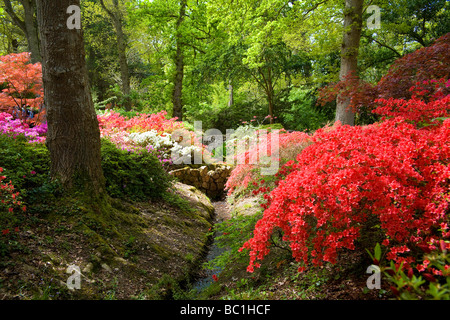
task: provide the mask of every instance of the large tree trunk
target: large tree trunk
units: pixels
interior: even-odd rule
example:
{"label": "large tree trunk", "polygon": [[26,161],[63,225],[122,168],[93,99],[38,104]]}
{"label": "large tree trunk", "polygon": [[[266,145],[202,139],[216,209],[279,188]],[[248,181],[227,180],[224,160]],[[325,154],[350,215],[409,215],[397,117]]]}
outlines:
{"label": "large tree trunk", "polygon": [[47,144],[51,159],[51,177],[59,180],[68,191],[76,187],[91,195],[99,195],[104,193],[104,179],[101,166],[100,139],[99,126],[91,97],[86,64],[82,30],[73,29],[69,30],[66,24],[68,17],[66,10],[71,5],[80,5],[80,0],[37,0],[38,15],[43,59],[43,80],[48,123]]}
{"label": "large tree trunk", "polygon": [[113,9],[108,9],[105,4],[103,0],[100,1],[103,8],[109,16],[113,24],[115,31],[117,39],[117,46],[121,78],[122,86],[122,92],[125,98],[124,106],[127,111],[131,110],[130,91],[131,93],[129,70],[126,54],[126,46],[125,35],[123,31],[122,16],[120,11],[119,4],[118,0],[113,0]]}
{"label": "large tree trunk", "polygon": [[[341,81],[351,74],[357,75],[358,69],[358,55],[360,43],[362,24],[363,0],[345,0],[344,23],[344,30],[342,47],[341,52],[341,58],[340,79]],[[354,125],[355,113],[350,107],[350,98],[343,99],[338,95],[336,113],[336,121],[339,121],[343,124]]]}
{"label": "large tree trunk", "polygon": [[183,108],[182,95],[184,72],[184,56],[182,46],[182,35],[180,31],[181,24],[183,23],[185,15],[187,3],[186,0],[182,0],[180,4],[180,10],[178,18],[176,25],[176,43],[175,66],[174,87],[172,95],[173,111],[173,117],[177,117],[179,122],[183,120]]}
{"label": "large tree trunk", "polygon": [[24,19],[22,20],[14,11],[10,0],[3,0],[5,6],[5,10],[8,14],[15,25],[20,28],[26,37],[28,49],[31,54],[31,59],[32,63],[41,62],[41,55],[39,41],[37,22],[35,17],[36,9],[35,0],[20,0],[24,10]]}

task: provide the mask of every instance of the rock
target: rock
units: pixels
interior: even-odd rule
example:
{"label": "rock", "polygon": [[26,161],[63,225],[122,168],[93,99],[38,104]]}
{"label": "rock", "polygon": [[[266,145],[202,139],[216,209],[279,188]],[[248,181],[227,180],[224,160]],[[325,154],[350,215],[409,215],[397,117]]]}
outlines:
{"label": "rock", "polygon": [[84,273],[91,273],[93,269],[94,266],[93,265],[90,261],[82,271]]}
{"label": "rock", "polygon": [[101,267],[108,272],[112,272],[112,270],[106,263],[102,263],[104,264],[101,264]]}

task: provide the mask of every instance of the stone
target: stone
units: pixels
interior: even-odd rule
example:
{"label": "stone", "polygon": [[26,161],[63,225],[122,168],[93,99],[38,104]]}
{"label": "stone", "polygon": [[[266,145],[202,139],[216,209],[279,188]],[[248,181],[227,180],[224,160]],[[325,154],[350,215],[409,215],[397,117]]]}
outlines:
{"label": "stone", "polygon": [[93,269],[94,266],[93,265],[90,261],[82,271],[84,273],[91,273]]}
{"label": "stone", "polygon": [[104,264],[101,264],[101,267],[108,272],[112,272],[112,270],[106,263],[102,263]]}

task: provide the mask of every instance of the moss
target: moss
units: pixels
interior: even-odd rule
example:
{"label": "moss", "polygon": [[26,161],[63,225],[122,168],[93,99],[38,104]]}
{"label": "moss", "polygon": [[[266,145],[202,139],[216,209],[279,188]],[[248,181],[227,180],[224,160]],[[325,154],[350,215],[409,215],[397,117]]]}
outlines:
{"label": "moss", "polygon": [[[31,236],[23,237],[24,245],[30,247],[30,255],[23,250],[15,253],[14,262],[29,265],[38,270],[36,255],[45,252],[44,260],[50,263],[51,272],[39,273],[46,284],[52,277],[64,283],[68,276],[65,271],[68,265],[79,264],[81,269],[90,265],[83,278],[82,290],[64,292],[64,299],[104,299],[107,291],[112,292],[108,285],[113,274],[102,267],[105,263],[114,270],[114,276],[118,276],[118,286],[114,291],[115,298],[128,298],[139,293],[145,292],[145,287],[154,287],[165,273],[178,283],[187,281],[199,266],[205,254],[208,241],[208,230],[212,225],[213,212],[209,207],[207,198],[200,193],[193,199],[186,196],[196,190],[175,189],[178,193],[169,194],[166,199],[143,202],[134,202],[111,198],[107,196],[93,198],[81,193],[48,198],[36,204],[36,209],[25,219]],[[24,280],[30,289],[23,295],[40,299],[50,297],[55,287],[39,292],[40,286],[30,278]],[[21,278],[28,272],[19,272]],[[162,287],[166,287],[165,291],[170,282],[166,282]],[[0,288],[0,293],[4,294],[5,288]],[[13,296],[17,293],[11,292],[6,296]],[[173,295],[161,294],[160,298]],[[51,239],[52,244],[44,239]],[[17,265],[16,270],[22,270]]]}

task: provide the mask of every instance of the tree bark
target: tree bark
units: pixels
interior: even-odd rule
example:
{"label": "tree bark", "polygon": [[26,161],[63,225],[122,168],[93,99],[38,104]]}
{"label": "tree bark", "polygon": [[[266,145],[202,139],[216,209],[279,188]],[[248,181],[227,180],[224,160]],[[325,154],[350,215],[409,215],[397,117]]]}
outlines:
{"label": "tree bark", "polygon": [[233,86],[231,82],[231,80],[229,80],[228,91],[229,89],[229,94],[228,107],[231,108],[233,106],[234,102],[234,90]]}
{"label": "tree bark", "polygon": [[172,96],[173,110],[173,117],[177,117],[179,122],[183,120],[183,106],[182,95],[184,72],[184,57],[182,45],[182,35],[180,29],[182,23],[183,23],[186,12],[186,8],[187,4],[186,0],[182,0],[180,3],[180,10],[176,25],[176,52],[174,62],[175,62],[175,66],[174,87]]}
{"label": "tree bark", "polygon": [[10,0],[3,0],[5,6],[5,10],[8,14],[14,24],[22,30],[25,35],[27,42],[28,49],[31,53],[31,62],[34,63],[42,61],[40,49],[39,38],[39,33],[37,23],[35,16],[36,10],[36,5],[34,0],[20,0],[24,10],[24,18],[23,20],[15,14]]}
{"label": "tree bark", "polygon": [[124,106],[127,111],[131,111],[130,91],[131,93],[129,70],[126,53],[126,45],[125,36],[123,28],[122,16],[120,12],[118,0],[113,0],[114,8],[111,10],[106,7],[103,0],[100,1],[100,2],[104,10],[106,11],[110,18],[114,27],[117,39],[117,46],[119,62],[121,78],[122,86],[122,92],[125,98],[124,101]]}
{"label": "tree bark", "polygon": [[43,80],[48,123],[47,144],[50,153],[51,163],[51,175],[53,179],[59,179],[67,192],[77,188],[90,196],[103,194],[105,189],[103,173],[101,168],[100,137],[99,126],[91,96],[86,65],[82,30],[67,28],[66,21],[69,17],[66,12],[67,8],[71,5],[80,5],[80,0],[37,0],[38,18],[43,58]]}
{"label": "tree bark", "polygon": [[[357,75],[358,69],[358,56],[360,43],[362,24],[363,0],[345,0],[344,23],[344,27],[343,40],[341,54],[340,80],[343,81],[348,76],[352,74]],[[349,108],[350,104],[350,98],[342,99],[339,95],[337,99],[336,117],[336,121],[339,121],[343,124],[354,125],[355,117],[355,112]]]}
{"label": "tree bark", "polygon": [[31,53],[31,63],[41,62],[42,60],[40,49],[39,40],[39,33],[37,23],[35,16],[36,10],[36,5],[35,0],[20,0],[24,8],[24,22],[25,24],[28,47]]}

